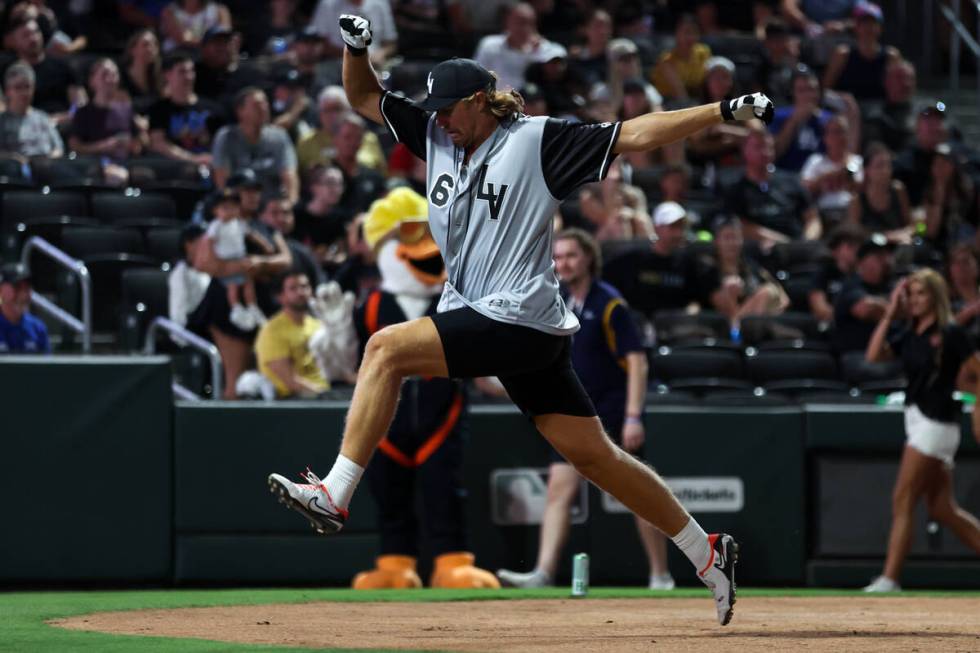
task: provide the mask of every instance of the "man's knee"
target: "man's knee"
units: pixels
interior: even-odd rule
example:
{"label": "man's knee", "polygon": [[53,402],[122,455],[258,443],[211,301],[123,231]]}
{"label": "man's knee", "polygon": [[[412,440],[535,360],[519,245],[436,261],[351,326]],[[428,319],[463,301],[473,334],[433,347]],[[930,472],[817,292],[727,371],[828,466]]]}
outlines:
{"label": "man's knee", "polygon": [[547,500],[549,504],[563,504],[570,505],[574,498],[579,486],[580,478],[571,465],[561,464],[552,465],[549,476],[547,489],[548,495]]}
{"label": "man's knee", "polygon": [[589,438],[589,441],[577,446],[566,454],[567,460],[581,473],[590,478],[593,471],[604,469],[615,462],[621,456],[627,456],[620,449],[613,444],[609,437],[603,434]]}
{"label": "man's knee", "polygon": [[380,366],[386,369],[399,369],[400,348],[397,336],[388,328],[384,328],[371,335],[365,347],[364,360],[362,364],[371,364]]}

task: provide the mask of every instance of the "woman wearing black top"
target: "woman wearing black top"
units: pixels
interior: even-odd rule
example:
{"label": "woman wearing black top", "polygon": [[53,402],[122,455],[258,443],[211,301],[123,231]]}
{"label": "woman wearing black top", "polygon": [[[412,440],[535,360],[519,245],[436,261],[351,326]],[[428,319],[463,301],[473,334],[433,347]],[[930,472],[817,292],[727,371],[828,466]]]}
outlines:
{"label": "woman wearing black top", "polygon": [[[866,352],[867,361],[874,362],[900,357],[908,380],[905,414],[906,443],[893,493],[892,522],[884,571],[864,590],[870,592],[898,591],[901,569],[911,543],[914,511],[919,498],[925,496],[930,517],[946,526],[969,547],[980,554],[980,522],[956,503],[952,488],[953,458],[960,441],[959,417],[961,406],[952,396],[960,373],[976,378],[980,368],[980,360],[966,334],[953,320],[946,284],[941,275],[930,269],[921,269],[901,281],[893,292],[886,313],[874,331]],[[892,321],[899,312],[908,313],[908,324],[893,336],[888,335]],[[980,441],[980,409],[973,412],[973,436]]]}

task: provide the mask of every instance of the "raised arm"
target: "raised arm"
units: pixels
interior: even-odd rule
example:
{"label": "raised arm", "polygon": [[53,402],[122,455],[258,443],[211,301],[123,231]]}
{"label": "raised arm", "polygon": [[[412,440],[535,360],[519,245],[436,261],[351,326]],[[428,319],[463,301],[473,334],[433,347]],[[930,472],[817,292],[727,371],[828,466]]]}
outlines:
{"label": "raised arm", "polygon": [[357,16],[341,15],[339,22],[341,34],[347,46],[344,51],[342,73],[343,85],[351,106],[357,113],[378,124],[383,124],[383,118],[380,109],[380,98],[384,91],[367,55],[367,47],[371,42],[370,21]]}
{"label": "raised arm", "polygon": [[664,112],[648,113],[623,122],[617,141],[613,149],[617,153],[647,151],[673,143],[692,135],[710,126],[727,121],[745,121],[753,119],[760,119],[767,123],[771,122],[774,110],[772,102],[763,94],[756,93],[731,100],[674,111]]}

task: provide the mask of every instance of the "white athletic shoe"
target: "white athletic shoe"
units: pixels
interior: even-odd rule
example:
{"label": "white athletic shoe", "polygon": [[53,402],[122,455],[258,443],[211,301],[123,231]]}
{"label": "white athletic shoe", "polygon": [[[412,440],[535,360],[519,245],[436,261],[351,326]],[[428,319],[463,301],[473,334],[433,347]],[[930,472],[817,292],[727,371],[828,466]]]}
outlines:
{"label": "white athletic shoe", "polygon": [[901,591],[900,585],[895,581],[883,575],[882,575],[875,578],[870,584],[863,588],[862,592],[871,593],[876,593],[897,592]]}
{"label": "white athletic shoe", "polygon": [[278,500],[288,508],[295,510],[307,518],[315,531],[321,534],[331,534],[340,531],[348,517],[348,511],[336,506],[322,481],[308,469],[302,476],[309,484],[297,484],[281,475],[273,473],[268,478],[268,484],[271,492],[278,496]]}
{"label": "white athletic shoe", "polygon": [[648,589],[653,590],[671,590],[675,589],[675,581],[671,575],[668,572],[667,574],[657,575],[651,575],[649,578],[649,582]]}
{"label": "white athletic shoe", "polygon": [[736,588],[734,568],[738,558],[738,546],[733,537],[727,534],[710,534],[709,541],[712,551],[711,557],[706,567],[698,572],[698,576],[706,586],[710,588],[715,599],[719,623],[723,626],[729,623],[733,615],[736,598]]}
{"label": "white athletic shoe", "polygon": [[229,320],[234,326],[243,331],[252,331],[257,327],[257,323],[255,317],[251,311],[241,304],[235,304],[231,309],[229,316]]}
{"label": "white athletic shoe", "polygon": [[542,571],[536,570],[524,573],[503,569],[499,569],[496,574],[502,585],[506,587],[527,588],[536,588],[549,587],[553,585],[552,578],[546,573]]}

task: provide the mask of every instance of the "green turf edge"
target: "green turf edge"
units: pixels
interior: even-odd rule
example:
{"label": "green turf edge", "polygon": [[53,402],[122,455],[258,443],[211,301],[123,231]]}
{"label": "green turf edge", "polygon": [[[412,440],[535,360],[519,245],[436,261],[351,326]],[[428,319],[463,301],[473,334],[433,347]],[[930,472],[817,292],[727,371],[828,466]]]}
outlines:
{"label": "green turf edge", "polygon": [[[295,647],[236,644],[196,639],[180,639],[104,634],[60,629],[46,624],[48,620],[96,612],[125,610],[337,601],[355,602],[378,601],[438,602],[442,601],[536,599],[571,599],[564,587],[530,590],[387,590],[354,592],[348,589],[241,589],[219,590],[143,590],[68,592],[20,592],[0,593],[0,651],[66,651],[120,653],[132,651],[199,653],[328,651],[334,653],[365,653],[366,649],[312,649]],[[667,592],[652,592],[643,588],[592,588],[589,599],[632,598],[679,598],[706,597],[706,590],[699,588],[679,589]],[[856,590],[777,588],[744,588],[739,591],[741,597],[854,597],[862,595]],[[881,596],[956,598],[980,597],[980,591],[907,591],[899,594]]]}

